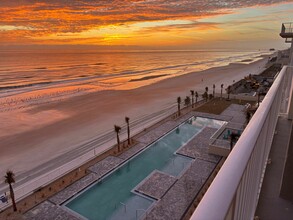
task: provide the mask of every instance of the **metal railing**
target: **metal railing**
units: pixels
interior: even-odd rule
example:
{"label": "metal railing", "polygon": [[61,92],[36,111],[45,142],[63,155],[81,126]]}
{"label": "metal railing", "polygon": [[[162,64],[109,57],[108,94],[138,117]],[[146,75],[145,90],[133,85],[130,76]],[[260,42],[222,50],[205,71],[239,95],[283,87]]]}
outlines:
{"label": "metal railing", "polygon": [[257,205],[260,191],[267,162],[280,109],[281,101],[286,99],[288,89],[284,88],[291,85],[286,84],[287,73],[288,73],[286,65],[281,71],[258,109],[244,131],[206,193],[190,219],[195,220],[212,220],[233,219],[242,220],[253,219]]}
{"label": "metal railing", "polygon": [[293,33],[293,23],[283,23],[282,26],[281,33],[284,33],[282,34],[287,33]]}

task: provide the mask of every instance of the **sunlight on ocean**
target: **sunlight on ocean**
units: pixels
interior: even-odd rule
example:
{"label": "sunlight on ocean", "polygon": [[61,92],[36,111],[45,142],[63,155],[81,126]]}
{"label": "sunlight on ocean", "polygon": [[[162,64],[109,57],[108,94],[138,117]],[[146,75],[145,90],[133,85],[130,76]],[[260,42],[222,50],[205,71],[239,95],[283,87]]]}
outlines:
{"label": "sunlight on ocean", "polygon": [[27,107],[32,105],[64,100],[69,97],[84,94],[91,92],[105,90],[123,90],[132,89],[151,84],[167,78],[173,77],[218,66],[228,65],[230,63],[248,63],[261,59],[261,55],[268,54],[268,51],[251,51],[247,52],[231,51],[168,51],[146,52],[91,52],[87,51],[47,52],[42,53],[1,51],[0,63],[0,77],[1,81],[0,88],[0,112]]}
{"label": "sunlight on ocean", "polygon": [[[230,63],[244,61],[248,59],[252,59],[251,61],[258,59],[260,55],[264,54],[268,51],[254,51],[246,52],[224,51],[171,51],[149,52],[105,52],[101,53],[83,52],[60,52],[54,53],[50,52],[46,53],[18,52],[0,52],[1,57],[0,62],[0,77],[2,82],[0,86],[1,89],[14,89],[18,87],[45,86],[49,84],[69,84],[73,83],[78,84],[92,84],[100,89],[115,89],[116,86],[124,85],[123,89],[127,89],[126,84],[138,84],[139,87],[149,83],[163,78],[172,77],[194,71],[197,71],[217,66],[226,65]],[[138,86],[128,85],[133,88]]]}

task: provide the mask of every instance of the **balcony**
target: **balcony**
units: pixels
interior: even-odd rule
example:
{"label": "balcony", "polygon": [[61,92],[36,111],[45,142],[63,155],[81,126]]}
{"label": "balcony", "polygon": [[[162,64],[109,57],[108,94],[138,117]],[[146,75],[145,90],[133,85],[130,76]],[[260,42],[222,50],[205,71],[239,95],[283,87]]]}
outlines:
{"label": "balcony", "polygon": [[293,38],[293,23],[283,23],[282,26],[280,36],[283,38]]}
{"label": "balcony", "polygon": [[[292,219],[293,209],[292,200],[293,202],[293,190],[289,187],[292,177],[290,170],[290,164],[286,164],[284,175],[283,174],[284,166],[288,144],[291,134],[292,120],[287,120],[292,92],[291,87],[291,81],[292,77],[289,73],[293,68],[284,66],[276,78],[271,88],[236,144],[211,185],[191,217],[192,220],[234,219],[241,220],[253,219],[257,215],[264,219]],[[290,199],[290,202],[280,198],[280,192],[283,198]],[[280,188],[282,178],[283,180],[281,193]],[[289,148],[288,158],[291,156]],[[293,153],[291,163],[293,159]]]}

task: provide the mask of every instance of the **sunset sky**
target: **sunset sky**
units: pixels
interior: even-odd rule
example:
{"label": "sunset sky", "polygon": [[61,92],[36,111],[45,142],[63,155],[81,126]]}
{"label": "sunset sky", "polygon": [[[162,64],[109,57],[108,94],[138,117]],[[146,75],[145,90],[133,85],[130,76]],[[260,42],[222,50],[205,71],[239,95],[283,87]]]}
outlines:
{"label": "sunset sky", "polygon": [[147,0],[102,0],[96,1],[52,0],[42,1],[24,0],[20,1],[0,0],[0,47],[10,48],[25,47],[34,47],[42,45],[50,46],[70,45],[95,45],[107,48],[135,48],[158,49],[190,49],[215,48],[264,49],[275,47],[279,49],[289,46],[279,36],[281,22],[293,22],[293,0],[286,1],[278,0]]}

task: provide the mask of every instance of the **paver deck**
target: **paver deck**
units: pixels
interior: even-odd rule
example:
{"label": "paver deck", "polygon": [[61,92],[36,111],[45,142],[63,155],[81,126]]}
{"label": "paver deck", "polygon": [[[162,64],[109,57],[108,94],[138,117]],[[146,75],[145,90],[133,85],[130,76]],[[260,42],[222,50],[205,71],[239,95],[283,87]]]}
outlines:
{"label": "paver deck", "polygon": [[167,121],[158,127],[153,129],[142,136],[138,137],[137,140],[137,141],[145,144],[148,145],[156,140],[162,136],[167,133],[175,127],[177,126],[177,123],[174,121]]}
{"label": "paver deck", "polygon": [[88,168],[88,170],[94,173],[100,178],[114,169],[122,163],[124,161],[120,158],[112,156],[108,156],[108,157],[92,166]]}
{"label": "paver deck", "polygon": [[190,167],[185,173],[173,186],[165,195],[162,199],[158,201],[156,205],[149,211],[148,211],[146,219],[158,220],[173,219],[181,219],[184,214],[186,210],[190,205],[195,197],[199,192],[211,173],[212,173],[217,164],[210,162],[198,159],[194,161]]}
{"label": "paver deck", "polygon": [[196,159],[196,158],[216,163],[221,159],[221,157],[216,155],[210,154],[208,152],[210,137],[218,130],[215,128],[206,127],[189,142],[178,150],[176,153],[178,154]]}
{"label": "paver deck", "polygon": [[75,220],[80,220],[82,219],[70,213],[66,210],[59,206],[57,206],[48,201],[44,201],[44,202],[35,207],[24,215],[24,219],[29,220]]}
{"label": "paver deck", "polygon": [[177,180],[175,177],[156,170],[156,171],[153,172],[143,181],[135,188],[135,191],[148,196],[155,199],[159,199],[163,197],[163,196]]}
{"label": "paver deck", "polygon": [[118,156],[120,158],[123,160],[127,160],[138,153],[140,151],[146,147],[146,144],[140,143],[137,144],[129,149]]}
{"label": "paver deck", "polygon": [[59,192],[50,198],[49,197],[49,201],[53,202],[55,204],[59,205],[66,201],[91,184],[98,179],[98,176],[96,174],[92,173],[90,174],[85,176],[79,180],[70,185],[63,190]]}

